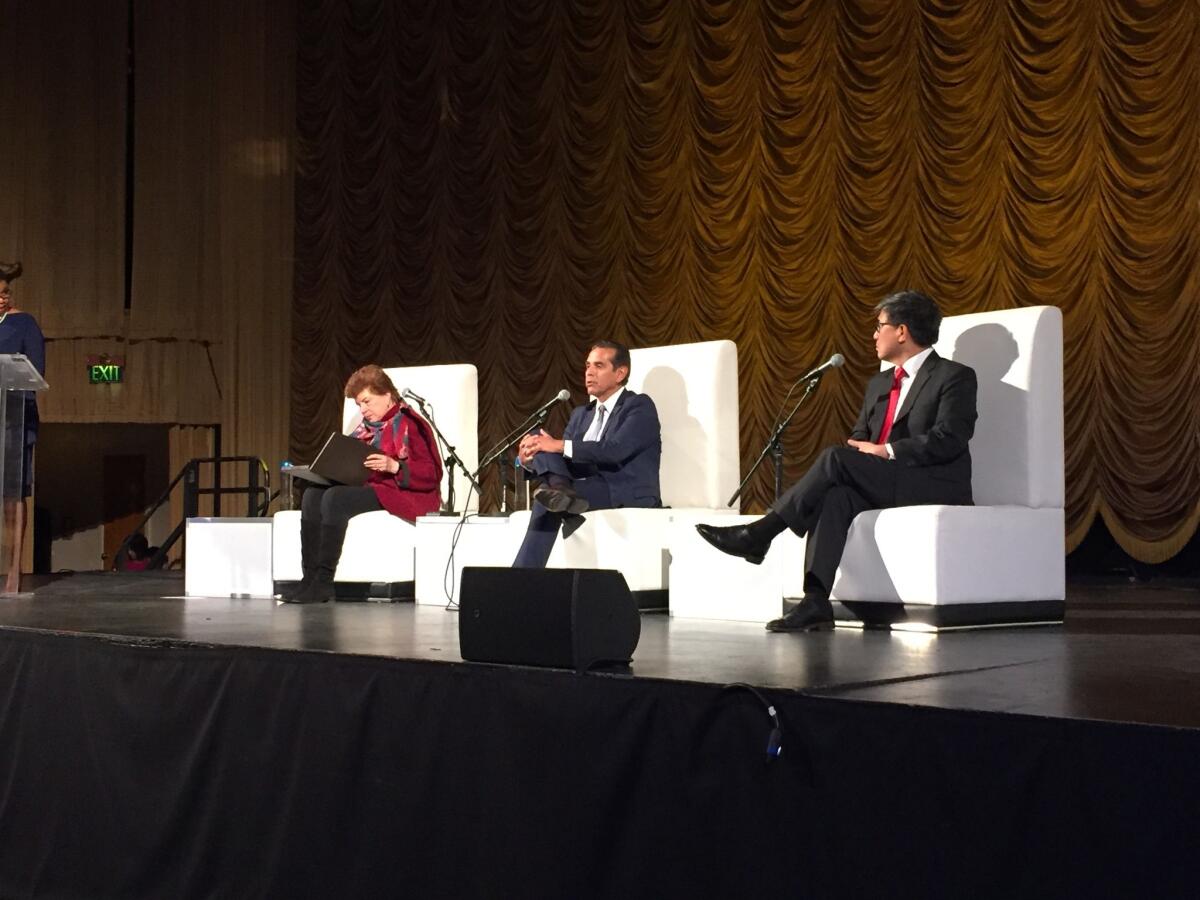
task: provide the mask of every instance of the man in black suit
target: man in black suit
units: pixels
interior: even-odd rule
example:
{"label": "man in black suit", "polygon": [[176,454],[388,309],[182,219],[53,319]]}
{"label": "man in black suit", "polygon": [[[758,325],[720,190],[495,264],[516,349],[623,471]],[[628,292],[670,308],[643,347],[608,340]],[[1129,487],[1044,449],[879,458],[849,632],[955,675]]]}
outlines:
{"label": "man in black suit", "polygon": [[561,526],[565,536],[582,523],[581,514],[588,509],[661,506],[659,475],[662,433],[656,408],[651,397],[626,389],[631,366],[628,347],[608,340],[595,342],[585,362],[584,381],[592,402],[574,409],[560,440],[540,430],[522,439],[517,454],[528,473],[542,482],[535,494],[528,530],[513,565],[517,567],[545,567]]}
{"label": "man in black suit", "polygon": [[931,347],[937,340],[942,315],[932,299],[918,291],[903,291],[885,298],[876,308],[875,346],[878,359],[894,365],[870,379],[862,408],[846,446],[826,448],[802,479],[784,494],[762,519],[744,526],[721,527],[697,525],[698,532],[718,549],[760,564],[774,537],[788,528],[806,537],[804,599],[786,615],[767,624],[769,631],[805,631],[832,628],[833,616],[829,594],[853,518],[863,510],[926,504],[972,504],[970,442],[977,416],[975,372],[971,368],[940,357]]}

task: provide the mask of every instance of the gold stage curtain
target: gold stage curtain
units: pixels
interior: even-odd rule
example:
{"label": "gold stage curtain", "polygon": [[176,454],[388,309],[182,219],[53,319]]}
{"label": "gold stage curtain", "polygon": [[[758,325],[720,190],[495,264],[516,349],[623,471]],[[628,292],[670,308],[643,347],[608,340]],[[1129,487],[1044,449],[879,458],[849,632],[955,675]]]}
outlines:
{"label": "gold stage curtain", "polygon": [[[760,449],[788,380],[840,350],[849,364],[826,382],[787,435],[788,479],[796,479],[823,445],[844,439],[872,370],[872,306],[885,294],[908,285],[927,289],[950,314],[1042,304],[1061,306],[1065,317],[1067,537],[1073,548],[1099,513],[1123,547],[1143,562],[1166,560],[1196,531],[1200,490],[1200,335],[1196,305],[1200,227],[1200,2],[1175,0],[778,2],[774,0],[425,0],[301,0],[298,26],[296,236],[291,438],[294,458],[306,459],[337,416],[346,373],[368,360],[396,366],[470,360],[480,367],[481,446],[486,446],[564,384],[581,397],[580,368],[590,339],[606,335],[640,347],[726,337],[739,343],[743,463]],[[764,470],[748,491],[746,507],[760,510],[769,498],[771,474]]]}

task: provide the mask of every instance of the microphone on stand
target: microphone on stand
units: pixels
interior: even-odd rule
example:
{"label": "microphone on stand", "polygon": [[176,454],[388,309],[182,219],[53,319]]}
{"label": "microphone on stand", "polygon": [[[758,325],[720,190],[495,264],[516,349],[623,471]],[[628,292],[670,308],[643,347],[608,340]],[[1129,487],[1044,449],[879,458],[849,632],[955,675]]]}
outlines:
{"label": "microphone on stand", "polygon": [[[803,403],[818,385],[821,378],[828,370],[844,366],[845,358],[841,353],[834,353],[827,361],[794,381],[789,388],[781,406],[775,422],[771,429],[772,434],[756,460],[726,505],[732,507],[766,456],[770,453],[774,457],[775,479],[775,496],[780,498],[782,491],[783,463],[782,434]],[[807,385],[799,401],[788,412],[788,402],[799,385],[806,382]]]}
{"label": "microphone on stand", "polygon": [[821,377],[824,373],[830,369],[840,367],[844,365],[845,359],[843,355],[839,353],[834,353],[826,362],[797,379],[798,382]]}
{"label": "microphone on stand", "polygon": [[568,401],[570,397],[569,391],[563,388],[552,398],[527,417],[521,424],[504,438],[483,457],[476,471],[476,476],[480,475],[486,467],[495,462],[500,469],[501,485],[501,515],[507,515],[507,496],[504,480],[505,466],[501,458],[505,451],[530,431],[531,426],[540,426],[545,420],[550,410],[556,403]]}
{"label": "microphone on stand", "polygon": [[400,395],[402,399],[413,400],[420,404],[424,404],[428,401],[408,388],[402,390]]}
{"label": "microphone on stand", "polygon": [[530,416],[530,418],[540,418],[546,414],[556,403],[569,401],[570,397],[570,392],[566,389],[562,389],[551,399]]}
{"label": "microphone on stand", "polygon": [[530,426],[536,423],[540,425],[554,404],[567,401],[571,398],[568,390],[562,389],[550,400],[541,406],[488,452],[483,457],[476,472],[476,476],[493,462],[497,461],[507,448],[517,441],[529,431]]}

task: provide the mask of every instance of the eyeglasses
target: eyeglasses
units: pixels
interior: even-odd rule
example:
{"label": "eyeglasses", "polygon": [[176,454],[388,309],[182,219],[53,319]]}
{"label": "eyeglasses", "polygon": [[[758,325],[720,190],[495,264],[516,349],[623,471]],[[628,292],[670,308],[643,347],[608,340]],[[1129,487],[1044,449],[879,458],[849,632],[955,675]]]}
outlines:
{"label": "eyeglasses", "polygon": [[888,322],[878,322],[877,320],[873,333],[876,335],[885,327],[900,327]]}

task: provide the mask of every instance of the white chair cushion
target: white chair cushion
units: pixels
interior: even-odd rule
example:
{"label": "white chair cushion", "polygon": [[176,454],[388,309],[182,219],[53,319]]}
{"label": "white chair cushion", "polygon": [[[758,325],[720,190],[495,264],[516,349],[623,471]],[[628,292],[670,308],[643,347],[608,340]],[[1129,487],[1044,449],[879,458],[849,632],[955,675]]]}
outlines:
{"label": "white chair cushion", "polygon": [[[350,520],[341,557],[335,573],[335,582],[353,582],[389,583],[413,581],[415,576],[415,527],[385,511],[376,511],[355,516]],[[272,536],[273,558],[272,576],[275,581],[299,581],[302,577],[300,538],[300,511],[279,511],[273,518]]]}
{"label": "white chair cushion", "polygon": [[[777,537],[763,563],[757,566],[719,551],[706,542],[695,529],[692,521],[672,522],[669,530],[670,564],[670,589],[669,612],[674,617],[764,623],[783,614],[784,597],[802,596],[804,541],[788,530]],[[758,516],[730,515],[723,524],[745,524],[758,520]]]}
{"label": "white chair cushion", "polygon": [[1009,506],[975,507],[961,506],[916,506],[861,512],[853,522],[832,592],[834,600],[931,604],[1063,600],[1065,596],[1065,543],[1063,510]]}
{"label": "white chair cushion", "polygon": [[381,510],[357,515],[350,520],[334,581],[384,583],[409,582],[415,579],[415,560],[416,531],[415,526],[385,511]]}

